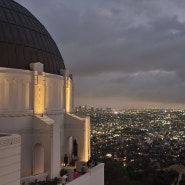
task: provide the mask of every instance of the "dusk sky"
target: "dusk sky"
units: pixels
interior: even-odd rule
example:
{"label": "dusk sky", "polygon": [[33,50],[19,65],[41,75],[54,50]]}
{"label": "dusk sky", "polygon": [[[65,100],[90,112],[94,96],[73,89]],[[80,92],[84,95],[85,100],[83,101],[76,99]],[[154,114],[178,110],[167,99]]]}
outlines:
{"label": "dusk sky", "polygon": [[87,106],[120,108],[125,107],[131,108],[138,107],[146,108],[151,107],[157,108],[163,107],[167,108],[176,107],[185,107],[185,10],[185,1],[181,0],[15,0],[32,12],[47,29],[57,44],[62,55],[67,69],[73,74],[75,86],[75,105],[82,105],[87,104]]}

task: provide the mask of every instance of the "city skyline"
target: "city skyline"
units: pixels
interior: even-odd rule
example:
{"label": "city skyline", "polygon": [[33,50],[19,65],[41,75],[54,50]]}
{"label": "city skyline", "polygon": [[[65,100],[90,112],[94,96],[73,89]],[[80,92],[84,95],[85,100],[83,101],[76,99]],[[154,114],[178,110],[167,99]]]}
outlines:
{"label": "city skyline", "polygon": [[67,68],[75,77],[75,105],[84,104],[97,107],[103,106],[116,107],[120,108],[125,107],[133,108],[152,107],[158,108],[185,107],[185,98],[184,93],[185,89],[184,66],[183,60],[185,55],[183,49],[185,45],[185,14],[184,10],[185,6],[185,2],[168,0],[157,1],[139,0],[140,1],[132,0],[117,1],[109,0],[92,1],[82,0],[76,1],[72,0],[68,1],[62,0],[33,0],[29,1],[21,0],[15,0],[24,6],[34,14],[45,26],[56,42],[60,50]]}

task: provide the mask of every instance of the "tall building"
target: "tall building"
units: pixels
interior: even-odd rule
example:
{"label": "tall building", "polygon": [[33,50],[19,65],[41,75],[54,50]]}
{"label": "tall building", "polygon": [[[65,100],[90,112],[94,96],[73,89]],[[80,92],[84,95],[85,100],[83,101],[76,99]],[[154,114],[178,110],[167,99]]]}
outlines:
{"label": "tall building", "polygon": [[[66,69],[63,59],[53,39],[45,28],[28,10],[12,0],[0,0],[0,185],[16,185],[30,182],[33,180],[58,177],[65,153],[67,154],[70,160],[75,149],[79,161],[87,161],[90,156],[90,121],[88,117],[79,117],[73,114],[73,79]],[[83,178],[81,185],[96,184],[103,185],[103,166],[97,167],[99,171],[89,176],[87,174],[70,183],[76,185],[75,181],[79,181]]]}

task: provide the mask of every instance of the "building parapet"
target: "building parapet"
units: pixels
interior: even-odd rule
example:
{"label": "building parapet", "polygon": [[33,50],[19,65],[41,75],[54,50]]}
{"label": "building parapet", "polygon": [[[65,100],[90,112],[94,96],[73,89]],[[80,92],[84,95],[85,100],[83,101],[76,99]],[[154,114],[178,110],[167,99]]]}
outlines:
{"label": "building parapet", "polygon": [[20,159],[21,143],[21,139],[20,135],[15,134],[1,133],[0,134],[0,178],[1,182],[0,184],[16,185],[20,185]]}
{"label": "building parapet", "polygon": [[68,185],[92,185],[96,184],[100,185],[104,185],[104,165],[103,163],[99,163],[99,164],[93,167],[94,168],[89,168],[87,172],[88,173],[86,173],[75,179],[71,181],[70,182],[71,178],[71,172],[68,176],[68,180],[69,180],[67,184]]}
{"label": "building parapet", "polygon": [[86,116],[78,115],[79,114],[66,113],[67,114],[75,118],[83,121],[84,120],[90,116]]}
{"label": "building parapet", "polygon": [[46,179],[48,175],[48,173],[41,173],[43,174],[33,175],[35,176],[30,176],[22,178],[21,179],[21,185],[27,185],[31,183],[32,182],[38,181],[36,182],[41,181],[46,181]]}

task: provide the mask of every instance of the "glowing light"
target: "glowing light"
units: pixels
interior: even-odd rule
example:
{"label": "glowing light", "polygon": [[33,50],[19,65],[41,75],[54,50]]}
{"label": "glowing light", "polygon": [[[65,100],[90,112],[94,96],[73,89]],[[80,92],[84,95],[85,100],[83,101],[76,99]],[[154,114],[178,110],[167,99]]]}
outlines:
{"label": "glowing light", "polygon": [[66,82],[66,112],[68,112],[69,114],[70,110],[71,98],[71,86],[70,79],[67,79]]}
{"label": "glowing light", "polygon": [[106,157],[111,158],[112,156],[112,154],[108,154],[110,153],[106,154]]}
{"label": "glowing light", "polygon": [[86,117],[85,121],[85,125],[84,138],[84,146],[83,159],[84,161],[88,161],[90,157],[90,121],[89,117]]}
{"label": "glowing light", "polygon": [[35,74],[36,81],[35,81],[36,83],[34,85],[34,113],[37,114],[43,114],[44,112],[44,99],[45,91],[44,80],[44,76],[36,75]]}
{"label": "glowing light", "polygon": [[86,159],[88,160],[90,157],[90,149],[91,151],[90,146],[90,118],[88,117],[85,119],[87,120],[86,123],[86,128],[87,126],[86,133],[86,141],[87,143],[86,144],[87,148],[85,158]]}
{"label": "glowing light", "polygon": [[72,112],[74,107],[73,106],[73,81],[71,77],[70,78],[70,74],[69,77],[66,77],[65,84],[66,82],[65,86],[66,90],[65,105],[66,112],[68,113]]}

